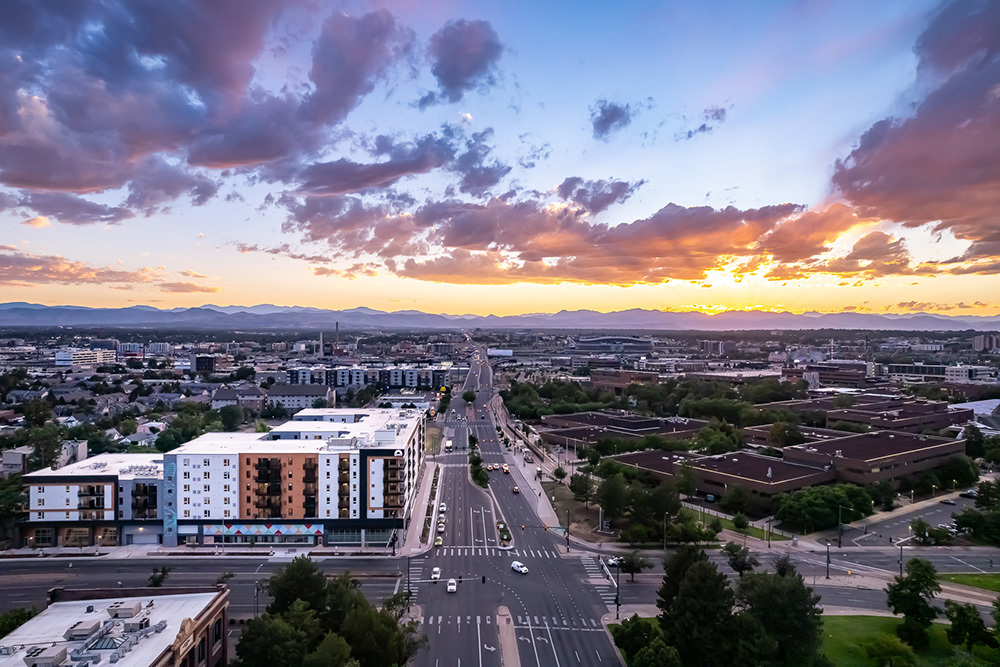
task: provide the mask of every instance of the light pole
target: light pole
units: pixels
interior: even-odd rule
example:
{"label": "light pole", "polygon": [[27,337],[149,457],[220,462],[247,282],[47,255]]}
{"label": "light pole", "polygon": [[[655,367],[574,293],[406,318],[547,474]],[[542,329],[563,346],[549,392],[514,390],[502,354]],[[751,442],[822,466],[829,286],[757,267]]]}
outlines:
{"label": "light pole", "polygon": [[899,543],[900,554],[898,562],[899,566],[899,574],[901,578],[903,575],[903,540],[901,539]]}
{"label": "light pole", "polygon": [[616,565],[616,597],[615,601],[616,605],[616,620],[619,619],[620,609],[620,560]]}
{"label": "light pole", "polygon": [[826,542],[826,579],[830,579],[830,542],[828,539]]}
{"label": "light pole", "polygon": [[844,531],[843,527],[842,516],[842,509],[848,509],[849,511],[853,511],[853,508],[846,508],[842,506],[838,505],[838,548],[842,548],[842,536]]}
{"label": "light pole", "polygon": [[771,548],[771,529],[772,517],[769,517],[767,524],[767,538],[768,548]]}

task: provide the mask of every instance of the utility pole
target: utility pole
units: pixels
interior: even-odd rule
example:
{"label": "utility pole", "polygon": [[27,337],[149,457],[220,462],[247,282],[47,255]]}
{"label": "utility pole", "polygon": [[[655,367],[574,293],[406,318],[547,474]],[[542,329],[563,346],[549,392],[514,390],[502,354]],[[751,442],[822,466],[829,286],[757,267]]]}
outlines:
{"label": "utility pole", "polygon": [[615,600],[616,606],[616,620],[619,619],[620,615],[620,560],[616,567],[616,596]]}
{"label": "utility pole", "polygon": [[826,579],[830,579],[830,542],[828,539],[826,542]]}

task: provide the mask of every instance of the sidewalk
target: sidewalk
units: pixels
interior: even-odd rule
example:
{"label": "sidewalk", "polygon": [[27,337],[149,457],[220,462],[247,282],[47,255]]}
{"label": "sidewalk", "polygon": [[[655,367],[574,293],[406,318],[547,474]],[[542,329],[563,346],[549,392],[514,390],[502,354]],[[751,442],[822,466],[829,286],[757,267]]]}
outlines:
{"label": "sidewalk", "polygon": [[[426,461],[424,474],[416,495],[409,525],[406,530],[402,545],[397,549],[397,554],[401,556],[410,556],[422,553],[430,548],[432,542],[427,543],[421,542],[422,529],[427,515],[426,513],[435,471],[443,470],[437,462]],[[429,533],[429,542],[433,539],[433,533]],[[435,498],[435,510],[437,506],[437,499]],[[440,491],[440,476],[438,489]]]}

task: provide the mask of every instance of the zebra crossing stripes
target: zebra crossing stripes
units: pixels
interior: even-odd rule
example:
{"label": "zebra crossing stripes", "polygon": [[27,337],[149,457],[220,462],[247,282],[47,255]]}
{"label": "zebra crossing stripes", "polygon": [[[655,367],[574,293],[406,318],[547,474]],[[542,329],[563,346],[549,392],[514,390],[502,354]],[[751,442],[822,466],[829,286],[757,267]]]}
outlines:
{"label": "zebra crossing stripes", "polygon": [[[431,615],[426,617],[421,616],[417,619],[420,624],[431,625],[460,625],[464,624],[469,625],[473,624],[472,615],[443,616],[439,615],[437,616]],[[493,615],[479,616],[475,616],[475,624],[482,625],[493,625]]]}
{"label": "zebra crossing stripes", "polygon": [[454,547],[438,547],[434,553],[440,556],[489,556],[521,558],[546,559],[559,558],[558,552],[540,549],[515,549],[507,550],[489,547],[468,547],[456,546]]}

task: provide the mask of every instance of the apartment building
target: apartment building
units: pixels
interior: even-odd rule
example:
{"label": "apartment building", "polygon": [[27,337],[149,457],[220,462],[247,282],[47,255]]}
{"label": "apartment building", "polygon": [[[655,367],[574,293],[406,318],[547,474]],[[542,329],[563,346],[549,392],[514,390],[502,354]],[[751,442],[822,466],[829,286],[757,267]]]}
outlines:
{"label": "apartment building", "polygon": [[115,350],[73,348],[66,348],[55,352],[55,366],[71,366],[75,367],[82,366],[112,365],[116,363],[117,357]]}
{"label": "apartment building", "polygon": [[284,385],[274,384],[267,391],[267,405],[273,404],[283,407],[287,410],[299,410],[313,407],[314,402],[319,399],[328,403],[336,397],[330,387],[325,385],[312,385],[308,384],[298,385]]}
{"label": "apartment building", "polygon": [[412,511],[418,475],[424,461],[425,413],[414,410],[362,410],[326,408],[305,410],[267,434],[208,433],[163,456],[167,490],[164,526],[165,544],[285,543],[292,544],[385,544]]}
{"label": "apartment building", "polygon": [[153,544],[161,542],[162,528],[163,471],[162,454],[102,454],[55,470],[46,469],[27,474],[22,477],[28,500],[27,521],[23,528],[24,539],[29,546],[42,547],[67,546],[78,547],[98,545],[109,546],[124,544]]}

